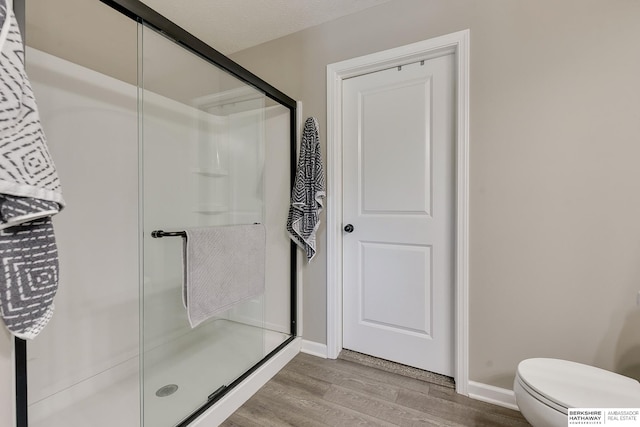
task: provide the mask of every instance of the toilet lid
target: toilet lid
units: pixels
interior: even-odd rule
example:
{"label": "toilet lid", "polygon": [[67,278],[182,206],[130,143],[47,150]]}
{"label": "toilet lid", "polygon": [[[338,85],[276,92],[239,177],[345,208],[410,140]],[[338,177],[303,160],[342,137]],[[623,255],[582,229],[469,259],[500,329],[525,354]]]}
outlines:
{"label": "toilet lid", "polygon": [[518,366],[517,376],[537,394],[564,408],[640,408],[640,383],[635,380],[603,369],[564,360],[543,358],[535,358],[522,361]]}

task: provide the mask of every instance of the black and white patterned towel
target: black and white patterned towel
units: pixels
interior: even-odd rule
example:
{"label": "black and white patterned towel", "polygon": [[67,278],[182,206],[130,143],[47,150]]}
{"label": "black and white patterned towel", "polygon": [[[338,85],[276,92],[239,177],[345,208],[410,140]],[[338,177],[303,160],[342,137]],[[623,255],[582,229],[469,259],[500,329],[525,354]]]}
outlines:
{"label": "black and white patterned towel", "polygon": [[6,0],[0,0],[0,260],[0,315],[10,332],[23,339],[32,339],[39,334],[51,317],[53,310],[53,300],[58,286],[58,258],[51,217],[64,206],[59,179],[47,147],[32,89],[25,72],[23,44],[16,19]]}
{"label": "black and white patterned towel", "polygon": [[320,214],[323,208],[323,200],[326,195],[325,190],[325,181],[320,146],[318,122],[313,116],[305,121],[300,148],[297,168],[287,222],[287,230],[292,240],[305,250],[308,261],[312,259],[316,252],[316,233],[320,223]]}

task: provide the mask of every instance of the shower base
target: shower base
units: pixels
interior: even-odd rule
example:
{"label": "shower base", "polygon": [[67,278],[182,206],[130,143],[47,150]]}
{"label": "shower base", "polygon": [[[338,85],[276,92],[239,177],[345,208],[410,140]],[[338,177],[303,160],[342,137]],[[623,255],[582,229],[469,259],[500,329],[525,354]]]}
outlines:
{"label": "shower base", "polygon": [[[263,357],[289,338],[289,335],[223,319],[218,319],[145,353],[143,364],[143,378],[141,386],[140,359],[136,357],[39,401],[29,405],[29,427],[110,427],[114,425],[131,426],[173,427],[207,401],[208,397],[221,386],[229,384]],[[174,393],[158,396],[155,392],[167,385],[178,386]],[[144,425],[140,420],[144,411]],[[141,406],[141,388],[144,402]],[[197,367],[207,366],[205,370]]]}

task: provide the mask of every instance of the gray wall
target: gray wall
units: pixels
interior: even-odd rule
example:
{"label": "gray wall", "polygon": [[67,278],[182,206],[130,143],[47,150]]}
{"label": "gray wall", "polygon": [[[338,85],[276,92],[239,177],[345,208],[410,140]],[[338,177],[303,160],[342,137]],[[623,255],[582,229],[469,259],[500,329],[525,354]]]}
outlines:
{"label": "gray wall", "polygon": [[[517,363],[524,358],[541,356],[565,358],[640,377],[640,310],[634,301],[640,288],[640,142],[640,50],[636,47],[640,36],[640,2],[633,0],[396,0],[232,55],[233,59],[304,104],[304,116],[316,116],[321,122],[322,142],[326,148],[326,64],[469,28],[471,32],[470,249],[470,379],[510,389]],[[304,270],[304,338],[318,343],[326,343],[326,228],[319,229],[319,255]]]}

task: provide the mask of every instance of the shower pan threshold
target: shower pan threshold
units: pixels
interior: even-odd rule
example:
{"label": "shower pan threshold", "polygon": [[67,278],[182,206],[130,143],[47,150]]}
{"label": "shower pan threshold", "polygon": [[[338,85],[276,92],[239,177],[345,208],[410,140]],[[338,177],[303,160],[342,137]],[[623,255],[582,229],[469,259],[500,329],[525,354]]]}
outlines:
{"label": "shower pan threshold", "polygon": [[[179,424],[187,416],[197,410],[202,405],[206,404],[209,396],[221,387],[230,385],[237,378],[235,372],[245,372],[288,339],[290,335],[224,319],[216,319],[162,346],[145,353],[143,368],[144,422],[145,426],[161,427],[171,427]],[[178,390],[172,395],[164,397],[155,396],[158,389],[168,384],[178,385]]]}
{"label": "shower pan threshold", "polygon": [[[114,425],[140,426],[140,364],[138,356],[124,362],[75,385],[34,403],[29,406],[29,427],[110,427]],[[213,371],[205,375],[194,367],[201,366],[199,360],[208,358],[214,360],[235,345],[227,339],[222,339],[209,346],[204,346],[186,359],[180,351],[172,357],[164,360],[157,359],[157,354],[163,350],[161,346],[150,351],[153,362],[145,376],[144,387],[144,425],[156,427],[172,427],[180,424],[184,416],[197,410],[198,403],[204,405],[209,394],[221,384],[229,384],[235,378],[227,378],[225,366],[211,366]],[[300,349],[299,339],[296,339],[268,360],[218,401],[192,421],[189,426],[216,426],[232,413],[298,353]],[[229,337],[229,328],[235,329],[241,336],[240,330],[245,329],[244,334],[255,332],[256,327],[223,320],[224,325],[218,320],[203,327],[211,329],[217,328],[225,331],[225,338]],[[277,332],[266,330],[263,345],[264,356],[287,340],[290,336]],[[230,363],[243,363],[251,365],[256,362],[236,357],[243,350],[243,343],[236,343],[236,352],[226,360]],[[168,384],[178,384],[178,390],[169,396],[161,397],[156,396],[157,390]],[[171,343],[179,346],[181,341],[193,340],[193,334],[187,334]],[[181,387],[190,383],[192,387]]]}
{"label": "shower pan threshold", "polygon": [[295,356],[301,352],[302,344],[302,337],[290,337],[291,341],[287,344],[268,360],[253,371],[239,384],[232,389],[218,401],[201,414],[199,417],[189,424],[189,427],[217,427],[238,409],[263,386],[292,360]]}

